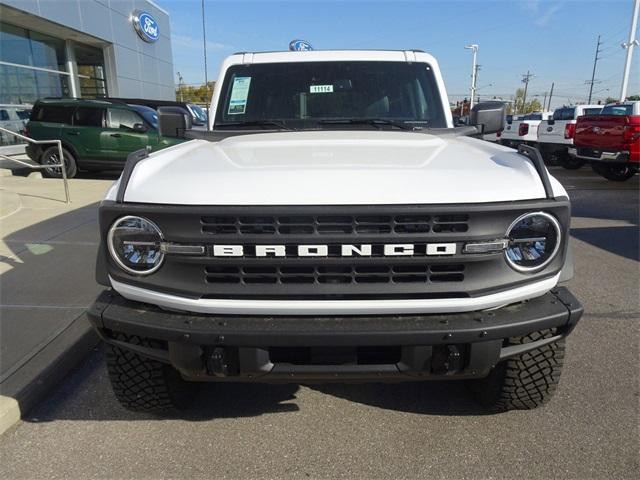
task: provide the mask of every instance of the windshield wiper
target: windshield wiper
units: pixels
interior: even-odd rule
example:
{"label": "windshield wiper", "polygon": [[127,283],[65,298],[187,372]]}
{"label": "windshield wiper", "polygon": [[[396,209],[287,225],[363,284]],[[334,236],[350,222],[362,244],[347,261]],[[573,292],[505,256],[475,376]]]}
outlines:
{"label": "windshield wiper", "polygon": [[295,129],[286,125],[282,122],[275,120],[258,120],[254,121],[230,122],[215,125],[214,129],[217,129],[221,127],[251,127],[255,126],[258,127],[269,126],[276,127],[283,130],[293,131]]}
{"label": "windshield wiper", "polygon": [[354,118],[352,119],[328,119],[318,120],[318,124],[323,125],[371,125],[377,127],[385,125],[395,127],[399,129],[411,131],[420,130],[420,128],[386,119],[376,118],[370,118],[358,119]]}

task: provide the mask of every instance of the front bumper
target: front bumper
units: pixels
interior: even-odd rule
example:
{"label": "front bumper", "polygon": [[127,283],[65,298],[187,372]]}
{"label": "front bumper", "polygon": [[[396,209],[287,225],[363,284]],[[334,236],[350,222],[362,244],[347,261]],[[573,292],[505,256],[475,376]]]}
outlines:
{"label": "front bumper", "polygon": [[[308,382],[313,381],[393,381],[484,377],[500,361],[558,340],[569,334],[583,314],[582,304],[565,288],[558,288],[540,297],[494,310],[452,314],[364,316],[212,316],[168,311],[146,304],[130,301],[109,290],[103,292],[88,312],[90,321],[106,342],[174,366],[186,379],[198,381]],[[535,331],[548,332],[542,340],[520,345],[509,345],[507,338],[526,335]],[[153,339],[151,343],[140,344],[139,338]]]}

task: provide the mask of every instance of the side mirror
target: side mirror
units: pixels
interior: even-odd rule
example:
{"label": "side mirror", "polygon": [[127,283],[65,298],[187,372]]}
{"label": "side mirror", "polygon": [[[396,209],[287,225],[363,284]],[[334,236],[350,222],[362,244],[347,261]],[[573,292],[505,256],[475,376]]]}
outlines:
{"label": "side mirror", "polygon": [[185,131],[192,128],[192,123],[191,116],[188,111],[180,107],[170,106],[163,107],[159,107],[157,111],[158,117],[158,132],[161,137],[185,138]]}
{"label": "side mirror", "polygon": [[144,133],[148,131],[148,127],[145,124],[141,123],[135,123],[132,128],[132,130],[138,133]]}
{"label": "side mirror", "polygon": [[501,132],[504,128],[506,120],[506,106],[504,102],[491,101],[480,103],[473,107],[470,118],[470,124],[478,129],[480,134],[487,134]]}
{"label": "side mirror", "polygon": [[553,125],[555,124],[555,120],[553,118],[549,118],[547,121],[548,125]]}

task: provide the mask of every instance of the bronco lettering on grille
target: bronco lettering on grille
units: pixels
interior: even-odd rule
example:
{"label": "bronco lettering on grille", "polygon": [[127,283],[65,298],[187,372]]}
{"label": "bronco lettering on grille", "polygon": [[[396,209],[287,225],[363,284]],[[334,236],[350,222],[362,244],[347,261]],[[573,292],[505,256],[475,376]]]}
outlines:
{"label": "bronco lettering on grille", "polygon": [[338,256],[342,257],[361,256],[365,257],[374,255],[385,256],[422,256],[455,255],[457,250],[456,243],[431,243],[422,245],[410,244],[385,244],[381,245],[363,244],[357,245],[351,244],[329,245],[323,244],[286,246],[282,245],[256,245],[252,246],[234,245],[213,245],[213,257],[237,257],[244,256],[267,257],[286,257],[290,256],[305,257],[315,257]]}

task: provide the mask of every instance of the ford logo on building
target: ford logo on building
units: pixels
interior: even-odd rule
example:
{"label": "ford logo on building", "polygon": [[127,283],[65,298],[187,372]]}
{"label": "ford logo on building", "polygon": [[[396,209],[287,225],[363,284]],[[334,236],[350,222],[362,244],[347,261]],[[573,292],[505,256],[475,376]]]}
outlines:
{"label": "ford logo on building", "polygon": [[309,51],[313,50],[313,48],[310,43],[307,42],[303,40],[294,40],[290,42],[289,46],[289,50],[292,51]]}
{"label": "ford logo on building", "polygon": [[137,10],[132,13],[132,21],[135,29],[140,38],[148,43],[152,43],[158,40],[159,36],[159,26],[155,19],[147,12]]}

